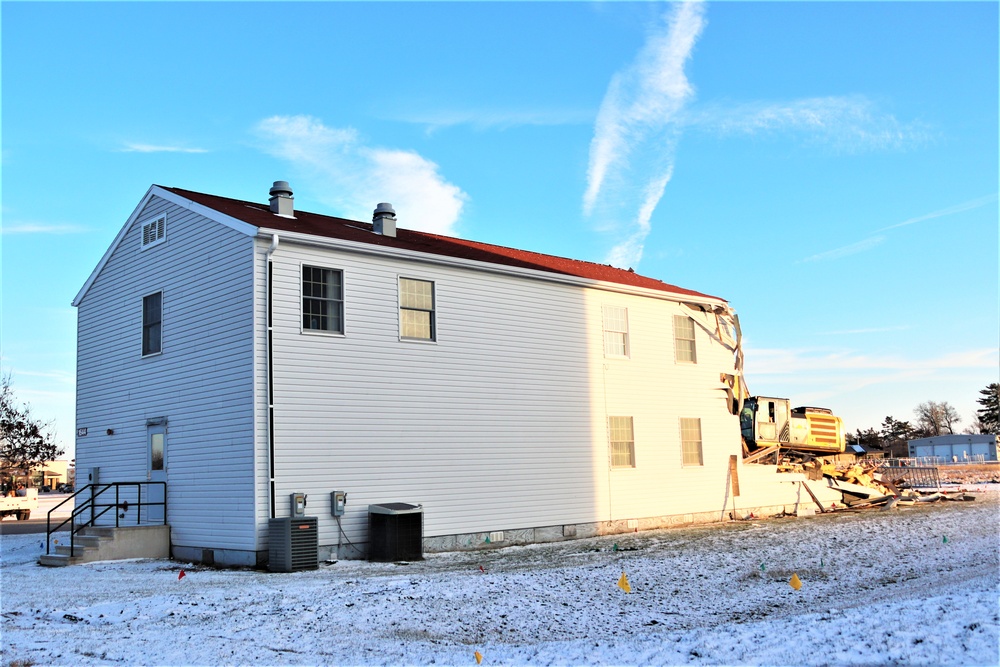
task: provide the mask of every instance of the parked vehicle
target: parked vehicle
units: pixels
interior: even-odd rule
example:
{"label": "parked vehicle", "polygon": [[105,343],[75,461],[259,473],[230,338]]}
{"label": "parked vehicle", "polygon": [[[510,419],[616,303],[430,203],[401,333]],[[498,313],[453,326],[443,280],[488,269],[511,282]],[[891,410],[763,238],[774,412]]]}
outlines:
{"label": "parked vehicle", "polygon": [[13,516],[18,520],[29,520],[32,510],[37,510],[38,506],[38,490],[35,488],[27,488],[25,496],[8,496],[0,497],[0,520],[8,516]]}

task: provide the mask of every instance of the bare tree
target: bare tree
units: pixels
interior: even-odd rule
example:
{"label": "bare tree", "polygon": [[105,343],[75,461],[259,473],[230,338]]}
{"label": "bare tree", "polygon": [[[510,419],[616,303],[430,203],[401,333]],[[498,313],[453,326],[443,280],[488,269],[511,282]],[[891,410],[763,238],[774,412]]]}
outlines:
{"label": "bare tree", "polygon": [[914,410],[919,434],[924,437],[937,436],[947,434],[954,434],[954,427],[961,419],[957,411],[945,401],[940,402],[928,401],[918,405]]}
{"label": "bare tree", "polygon": [[50,423],[45,423],[35,419],[27,405],[21,405],[16,401],[9,375],[0,379],[0,467],[11,473],[18,471],[30,479],[31,471],[63,454],[63,450],[59,449],[53,439]]}

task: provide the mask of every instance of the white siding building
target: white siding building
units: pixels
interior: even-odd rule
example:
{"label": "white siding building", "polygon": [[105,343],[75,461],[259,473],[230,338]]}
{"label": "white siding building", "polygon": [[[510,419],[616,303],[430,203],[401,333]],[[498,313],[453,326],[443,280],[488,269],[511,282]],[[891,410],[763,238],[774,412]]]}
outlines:
{"label": "white siding building", "polygon": [[[100,482],[164,479],[174,557],[253,566],[267,558],[269,518],[290,516],[290,493],[308,493],[307,515],[318,516],[320,557],[364,557],[369,503],[405,502],[423,505],[425,549],[479,548],[503,531],[503,544],[600,534],[695,520],[723,520],[730,511],[789,503],[791,485],[777,494],[770,467],[737,465],[742,494],[734,498],[730,457],[742,458],[739,424],[731,403],[737,330],[726,301],[611,267],[396,228],[392,216],[365,223],[294,211],[288,184],[276,184],[270,206],[152,185],[74,301],[78,309],[77,460],[83,486],[88,469],[100,467]],[[347,491],[346,513],[339,522],[331,515],[330,491]]]}

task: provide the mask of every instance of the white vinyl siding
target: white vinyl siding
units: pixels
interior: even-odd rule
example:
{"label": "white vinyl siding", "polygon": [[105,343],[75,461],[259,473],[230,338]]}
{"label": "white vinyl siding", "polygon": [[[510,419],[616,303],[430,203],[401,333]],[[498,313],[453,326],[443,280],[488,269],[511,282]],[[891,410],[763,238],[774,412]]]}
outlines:
{"label": "white vinyl siding", "polygon": [[405,278],[399,278],[400,306],[400,334],[402,338],[429,340],[435,340],[435,314],[434,283],[430,281]]}
{"label": "white vinyl siding", "polygon": [[608,418],[608,427],[611,446],[611,463],[613,468],[635,467],[635,447],[632,417],[613,416]]}
{"label": "white vinyl siding", "polygon": [[304,331],[317,331],[331,333],[344,333],[343,274],[338,270],[309,266],[302,266],[302,327]]}
{"label": "white vinyl siding", "polygon": [[628,357],[628,318],[627,309],[622,307],[605,305],[602,310],[603,318],[603,333],[605,356],[610,357]]}
{"label": "white vinyl siding", "polygon": [[[79,470],[101,465],[103,481],[145,479],[147,463],[146,418],[167,416],[168,510],[175,547],[250,551],[267,549],[270,465],[274,466],[276,516],[288,516],[290,492],[309,493],[309,513],[319,518],[320,546],[335,547],[344,536],[342,557],[358,557],[346,541],[365,547],[368,503],[413,502],[424,506],[424,536],[477,535],[495,531],[718,511],[718,488],[728,471],[728,456],[740,452],[738,420],[728,413],[719,374],[733,372],[733,352],[706,335],[699,338],[698,363],[679,364],[668,338],[676,316],[715,330],[711,320],[670,299],[575,285],[434,261],[302,244],[285,238],[272,254],[270,237],[250,237],[155,196],[134,220],[170,215],[171,242],[148,254],[137,251],[141,225],[131,226],[79,302],[77,425],[91,434],[77,439]],[[303,335],[302,266],[341,271],[344,314],[351,336]],[[132,343],[142,330],[138,302],[153,289],[163,289],[163,321],[169,328],[169,354],[140,362]],[[610,302],[625,311],[626,353],[642,363],[607,363],[603,307]],[[684,459],[680,419],[700,414],[701,463],[677,474]],[[328,507],[333,488],[350,494],[341,535]],[[431,345],[402,345],[404,311],[418,312],[415,340],[435,340]],[[273,264],[273,344],[268,355],[267,258]],[[609,472],[609,452],[616,447],[632,464]],[[274,420],[269,422],[268,359],[273,370]],[[406,298],[403,280],[424,285]],[[613,436],[611,418],[629,420]],[[273,459],[268,451],[268,428],[274,430]],[[134,277],[149,275],[157,281],[138,284]]]}
{"label": "white vinyl siding", "polygon": [[674,327],[675,351],[677,362],[697,363],[695,328],[694,322],[690,317],[678,315],[673,317]]}
{"label": "white vinyl siding", "polygon": [[[686,307],[676,302],[633,295],[614,295],[628,314],[630,356],[644,363],[606,363],[602,323],[609,292],[461,268],[283,242],[274,262],[274,354],[276,515],[288,516],[290,492],[309,493],[310,511],[319,517],[320,545],[337,545],[339,532],[328,508],[330,490],[343,489],[350,495],[342,524],[348,539],[361,546],[367,542],[367,504],[399,501],[424,504],[424,537],[707,511],[715,508],[713,480],[726,478],[729,454],[739,452],[738,420],[727,411],[719,373],[733,373],[733,353],[714,343],[700,350],[699,364],[675,365],[673,347],[662,338]],[[352,335],[342,339],[299,336],[300,266],[337,266],[350,276],[344,295]],[[435,315],[447,314],[447,336],[428,346],[400,346],[400,277],[433,284]],[[678,418],[702,414],[705,465],[676,480],[682,459]],[[608,475],[611,457],[610,417],[632,417],[632,464]],[[359,556],[344,545],[343,557]]]}
{"label": "white vinyl siding", "polygon": [[680,424],[682,448],[682,461],[684,466],[703,466],[703,457],[701,427],[701,418],[680,418]]}
{"label": "white vinyl siding", "polygon": [[[83,476],[93,466],[101,467],[101,482],[147,480],[149,458],[146,420],[157,417],[166,417],[168,519],[174,548],[186,546],[253,553],[257,547],[254,523],[253,340],[253,238],[154,196],[138,214],[78,304],[77,383],[76,422],[89,433],[76,439],[76,463]],[[167,354],[144,359],[136,353],[143,327],[142,300],[150,294],[150,282],[163,291],[162,322],[169,336]],[[141,252],[142,220],[162,217],[170,219],[170,243],[152,252]]]}

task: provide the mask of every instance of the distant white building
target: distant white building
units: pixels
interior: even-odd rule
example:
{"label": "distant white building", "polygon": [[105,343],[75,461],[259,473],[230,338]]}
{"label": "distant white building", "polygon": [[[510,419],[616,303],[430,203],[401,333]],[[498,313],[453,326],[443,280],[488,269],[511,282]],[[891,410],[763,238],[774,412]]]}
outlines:
{"label": "distant white building", "polygon": [[986,434],[956,434],[922,438],[908,441],[909,453],[910,457],[938,457],[944,462],[968,462],[977,460],[990,461],[998,461],[998,436]]}
{"label": "distant white building", "polygon": [[[737,349],[735,316],[725,300],[613,267],[397,228],[390,206],[379,204],[372,224],[295,211],[288,183],[276,182],[268,205],[159,186],[149,188],[73,302],[78,309],[77,460],[82,486],[94,467],[102,482],[163,481],[174,557],[222,564],[255,565],[267,558],[269,519],[290,516],[292,492],[308,494],[306,514],[317,516],[320,557],[362,557],[366,546],[369,504],[400,502],[422,504],[425,549],[454,549],[609,533],[693,521],[723,520],[731,510],[796,503],[798,485],[773,483],[774,467],[744,465],[734,393]],[[348,493],[344,516],[332,517],[331,494],[335,489]]]}

